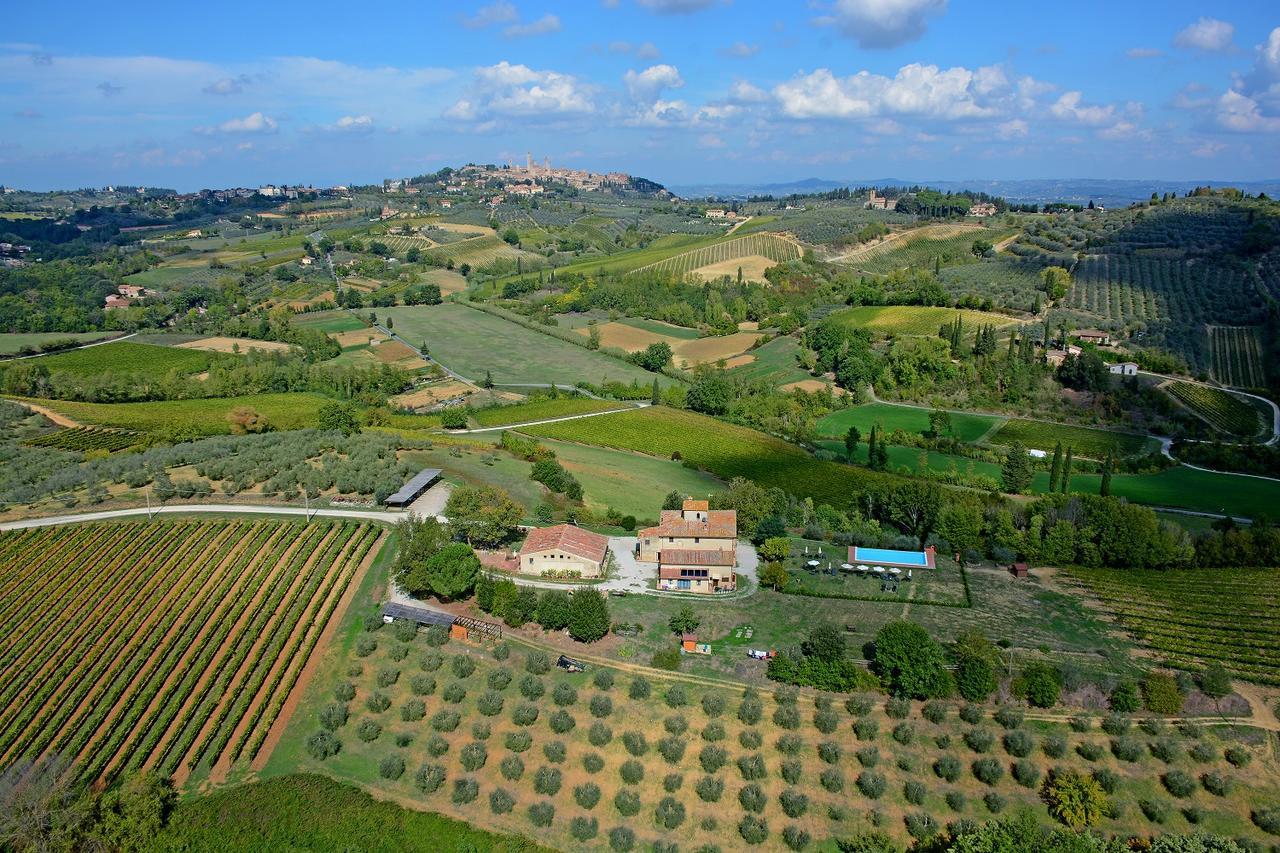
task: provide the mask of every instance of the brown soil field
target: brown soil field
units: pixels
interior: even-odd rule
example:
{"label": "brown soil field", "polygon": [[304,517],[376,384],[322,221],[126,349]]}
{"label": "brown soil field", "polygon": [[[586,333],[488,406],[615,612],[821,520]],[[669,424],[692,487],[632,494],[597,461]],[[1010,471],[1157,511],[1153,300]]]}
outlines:
{"label": "brown soil field", "polygon": [[752,354],[741,354],[725,360],[726,369],[730,369],[746,365],[754,362],[757,358]]}
{"label": "brown soil field", "polygon": [[443,295],[447,295],[464,291],[467,285],[466,279],[458,273],[448,270],[435,269],[427,272],[425,276],[426,280],[439,286]]}
{"label": "brown soil field", "polygon": [[713,280],[725,275],[735,279],[740,268],[745,281],[765,282],[764,271],[771,267],[776,266],[778,262],[761,255],[749,255],[702,266],[691,271],[691,275],[698,276],[705,280]]}
{"label": "brown soil field", "polygon": [[[802,390],[809,393],[820,391],[827,387],[831,387],[826,383],[818,379],[808,379],[790,383],[780,386],[780,390],[785,391],[798,390]],[[833,387],[833,391],[838,394],[843,393],[843,389]]]}
{"label": "brown soil field", "polygon": [[365,328],[340,333],[333,336],[334,340],[344,349],[389,340],[381,331]]}
{"label": "brown soil field", "polygon": [[739,331],[759,331],[759,322],[755,321],[745,321],[738,324]]}
{"label": "brown soil field", "polygon": [[439,401],[472,394],[476,392],[475,388],[461,381],[452,380],[434,384],[392,397],[389,402],[396,408],[419,408],[429,406]]}
{"label": "brown soil field", "polygon": [[402,342],[393,340],[386,340],[371,347],[371,351],[375,354],[378,361],[389,364],[408,359],[416,359],[417,355],[414,350]]}
{"label": "brown soil field", "polygon": [[216,336],[175,345],[179,348],[225,353],[234,352],[237,344],[240,352],[246,352],[252,349],[270,352],[289,352],[292,348],[289,344],[275,341],[263,341],[251,339]]}
{"label": "brown soil field", "polygon": [[342,279],[344,285],[363,291],[367,292],[375,290],[381,286],[381,282],[359,276],[348,276]]}
{"label": "brown soil field", "polygon": [[744,353],[761,336],[757,333],[739,332],[731,335],[701,338],[689,341],[680,341],[678,345],[673,345],[676,363],[681,366],[712,362]]}
{"label": "brown soil field", "polygon": [[[615,322],[610,322],[594,326],[599,330],[601,346],[619,349],[629,352],[641,351],[651,344],[665,342],[672,346],[673,350],[677,350],[677,345],[689,342]],[[590,334],[588,325],[574,330],[585,338]]]}
{"label": "brown soil field", "polygon": [[483,235],[493,233],[492,229],[482,226],[457,223],[441,222],[440,221],[430,223],[432,227],[454,232],[475,235]]}

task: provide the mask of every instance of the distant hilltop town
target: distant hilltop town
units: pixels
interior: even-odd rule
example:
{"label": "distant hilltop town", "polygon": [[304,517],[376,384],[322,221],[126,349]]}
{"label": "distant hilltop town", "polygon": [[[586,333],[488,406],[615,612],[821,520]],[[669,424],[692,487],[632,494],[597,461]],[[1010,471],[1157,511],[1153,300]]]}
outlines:
{"label": "distant hilltop town", "polygon": [[527,152],[524,164],[468,164],[457,169],[445,168],[434,174],[411,178],[389,179],[383,182],[384,193],[414,194],[426,191],[442,191],[452,194],[498,192],[507,196],[526,197],[542,195],[551,187],[566,187],[579,191],[634,192],[672,197],[661,184],[623,172],[598,173],[587,170],[552,166],[548,157],[539,163]]}

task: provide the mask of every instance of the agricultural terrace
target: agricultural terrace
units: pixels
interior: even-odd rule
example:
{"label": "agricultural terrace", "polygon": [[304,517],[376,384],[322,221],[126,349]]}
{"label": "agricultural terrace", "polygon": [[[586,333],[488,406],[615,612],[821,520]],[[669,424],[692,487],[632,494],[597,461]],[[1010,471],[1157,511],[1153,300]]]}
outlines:
{"label": "agricultural terrace", "polygon": [[1170,382],[1162,387],[1183,406],[1216,429],[1236,436],[1249,437],[1257,435],[1262,424],[1259,411],[1239,397],[1222,390],[1203,385],[1184,382]]}
{"label": "agricultural terrace", "polygon": [[855,251],[839,259],[863,272],[884,274],[908,267],[931,268],[936,264],[973,263],[972,244],[977,240],[985,240],[994,244],[1016,233],[1016,228],[990,228],[960,224],[946,224],[922,227],[905,232],[901,237],[891,238]]}
{"label": "agricultural terrace", "polygon": [[228,355],[135,342],[131,340],[103,344],[92,348],[73,350],[40,357],[36,362],[52,373],[65,373],[81,378],[96,376],[108,371],[133,374],[149,380],[159,380],[174,372],[182,374],[193,374],[206,371],[214,361],[235,358]]}
{"label": "agricultural terrace", "polygon": [[73,760],[81,778],[110,780],[125,770],[156,770],[182,784],[193,771],[223,776],[233,763],[267,758],[270,736],[332,617],[346,606],[345,590],[368,569],[380,540],[379,528],[368,524],[264,521],[180,521],[67,526],[0,533],[0,762],[7,764],[53,751]]}
{"label": "agricultural terrace", "polygon": [[[843,438],[851,425],[857,427],[863,436],[868,435],[872,427],[878,425],[888,432],[897,430],[917,434],[930,430],[930,409],[876,402],[861,405],[833,412],[817,422],[816,428],[819,435]],[[951,435],[963,442],[977,442],[1003,421],[997,417],[954,412],[950,412]]]}
{"label": "agricultural terrace", "polygon": [[301,429],[314,425],[319,410],[330,399],[317,394],[298,392],[271,394],[249,395],[237,397],[119,403],[94,403],[46,399],[24,401],[53,411],[79,423],[154,434],[176,434],[206,436],[232,433],[228,416],[237,408],[248,407],[257,411],[277,430]]}
{"label": "agricultural terrace", "polygon": [[129,448],[138,444],[142,438],[140,434],[129,430],[107,429],[88,427],[72,427],[58,430],[23,442],[26,446],[50,448],[78,452],[101,450],[113,452]]}
{"label": "agricultural terrace", "polygon": [[1059,441],[1065,447],[1072,446],[1075,455],[1100,460],[1112,451],[1121,456],[1138,456],[1158,449],[1159,440],[1146,436],[1087,427],[1021,419],[1010,419],[989,438],[989,442],[1000,445],[1008,445],[1018,441],[1028,448],[1052,452]]}
{"label": "agricultural terrace", "polygon": [[850,326],[866,329],[875,334],[892,335],[936,336],[940,327],[954,322],[959,316],[967,335],[975,333],[980,325],[992,325],[998,328],[1015,324],[1017,320],[1006,315],[969,309],[917,306],[860,306],[834,312],[830,318]]}
{"label": "agricultural terrace", "polygon": [[476,410],[472,415],[473,420],[482,427],[500,426],[586,414],[612,411],[626,407],[626,404],[583,397],[564,396],[555,398],[542,398],[507,406],[500,406]]}
{"label": "agricultural terrace", "polygon": [[[518,640],[487,647],[467,646],[371,619],[324,662],[328,681],[317,679],[267,768],[268,775],[302,769],[356,782],[384,797],[501,831],[523,834],[557,849],[644,849],[677,836],[684,845],[745,846],[743,841],[781,850],[784,836],[823,842],[848,834],[850,817],[875,810],[888,834],[901,844],[909,841],[908,828],[987,818],[996,811],[1026,807],[1048,822],[1039,787],[1052,767],[1067,768],[1104,778],[1118,807],[1096,827],[1103,833],[1129,835],[1142,821],[1139,801],[1161,816],[1166,831],[1192,831],[1180,809],[1195,805],[1203,828],[1232,835],[1258,836],[1247,818],[1259,775],[1226,762],[1223,748],[1234,745],[1253,757],[1260,747],[1237,743],[1231,731],[1186,733],[1163,724],[1153,730],[1162,744],[1148,752],[1147,740],[1129,733],[1114,741],[1091,721],[1079,732],[1062,722],[1027,721],[1020,710],[995,716],[990,708],[972,707],[960,738],[955,703],[886,703],[879,697],[856,695],[841,703],[782,692],[761,696],[732,683],[679,676],[629,665],[616,667],[589,662],[587,673],[567,674],[551,665],[556,654]],[[1226,779],[1225,796],[1213,796],[1194,781],[1204,772]],[[1160,778],[1190,775],[1191,788],[1172,795]]]}
{"label": "agricultural terrace", "polygon": [[1254,326],[1217,326],[1211,325],[1206,327],[1211,372],[1216,380],[1227,385],[1246,388],[1260,388],[1266,385],[1265,357],[1259,328]]}
{"label": "agricultural terrace", "polygon": [[1216,661],[1250,681],[1280,686],[1280,624],[1276,617],[1276,592],[1280,587],[1280,569],[1184,570],[1152,571],[1073,568],[1068,574],[1095,598],[1097,608],[1115,615],[1127,631],[1169,665],[1194,670]]}
{"label": "agricultural terrace", "polygon": [[73,340],[81,344],[88,343],[118,334],[117,332],[100,331],[96,332],[74,333],[53,332],[49,333],[0,333],[0,356],[14,355],[27,348],[37,349],[42,346],[54,342]]}
{"label": "agricultural terrace", "polygon": [[[623,274],[631,272],[642,267],[653,265],[672,257],[696,249],[711,246],[726,239],[723,235],[709,236],[699,236],[688,234],[668,234],[654,240],[643,248],[622,251],[606,256],[586,258],[556,269],[557,278],[572,274],[592,276],[602,272],[606,273]],[[520,275],[512,275],[500,280],[498,284],[520,279]]]}
{"label": "agricultural terrace", "polygon": [[[396,334],[417,346],[425,343],[431,357],[450,369],[471,379],[480,380],[489,372],[498,384],[551,383],[573,385],[580,381],[598,383],[604,380],[650,385],[656,375],[623,361],[520,326],[488,313],[458,304],[379,309],[379,319],[392,321]],[[670,384],[672,380],[658,376],[662,385]]]}
{"label": "agricultural terrace", "polygon": [[660,261],[635,268],[633,272],[650,271],[682,276],[701,268],[751,256],[760,256],[776,262],[783,262],[797,259],[802,255],[799,245],[788,238],[773,234],[761,233],[729,239],[678,254]]}
{"label": "agricultural terrace", "polygon": [[800,382],[813,379],[809,372],[800,367],[798,358],[801,354],[801,346],[795,338],[788,336],[779,336],[763,344],[736,360],[736,364],[732,368],[734,375],[751,381],[765,379],[780,387],[795,382]]}
{"label": "agricultural terrace", "polygon": [[405,253],[416,247],[423,253],[442,260],[453,260],[457,265],[467,263],[474,267],[485,267],[500,259],[514,259],[530,255],[503,241],[496,235],[491,233],[453,242],[440,244],[424,238],[385,235],[375,238],[397,253]]}
{"label": "agricultural terrace", "polygon": [[292,325],[303,328],[314,329],[333,335],[364,329],[368,327],[363,321],[353,314],[344,310],[329,310],[296,314],[290,320]]}

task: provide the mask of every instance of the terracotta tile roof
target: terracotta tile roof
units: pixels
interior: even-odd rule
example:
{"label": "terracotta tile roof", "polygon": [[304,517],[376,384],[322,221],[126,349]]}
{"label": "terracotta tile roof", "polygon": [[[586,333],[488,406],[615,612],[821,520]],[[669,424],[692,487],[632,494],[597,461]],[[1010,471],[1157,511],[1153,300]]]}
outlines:
{"label": "terracotta tile roof", "polygon": [[641,531],[641,536],[728,538],[737,538],[736,510],[710,510],[707,514],[708,518],[707,522],[685,521],[679,510],[664,510],[661,514],[659,525]]}
{"label": "terracotta tile roof", "polygon": [[736,561],[736,555],[734,551],[726,550],[674,549],[662,549],[659,555],[660,565],[707,566],[733,566]]}
{"label": "terracotta tile roof", "polygon": [[572,525],[562,524],[549,527],[531,529],[520,551],[521,556],[553,549],[558,549],[581,557],[599,562],[604,560],[608,544],[608,537]]}
{"label": "terracotta tile roof", "polygon": [[683,501],[682,511],[705,511],[709,510],[709,502],[705,500],[698,500],[688,499]]}

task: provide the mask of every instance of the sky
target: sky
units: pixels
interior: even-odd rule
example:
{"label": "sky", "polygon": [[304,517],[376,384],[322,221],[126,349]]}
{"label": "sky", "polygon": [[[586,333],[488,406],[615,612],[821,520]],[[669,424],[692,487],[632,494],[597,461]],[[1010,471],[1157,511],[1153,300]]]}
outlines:
{"label": "sky", "polygon": [[1234,181],[1280,179],[1280,4],[1251,1],[1113,0],[1064,5],[993,0],[494,0],[333,6],[280,0],[207,4],[127,2],[113,6],[66,0],[56,5],[17,3],[8,8],[0,38],[0,184],[36,189],[129,184],[193,189],[270,183],[351,184],[427,173],[447,165],[550,159],[552,165],[628,172],[669,184],[784,182],[808,177],[934,179],[1129,178]]}

